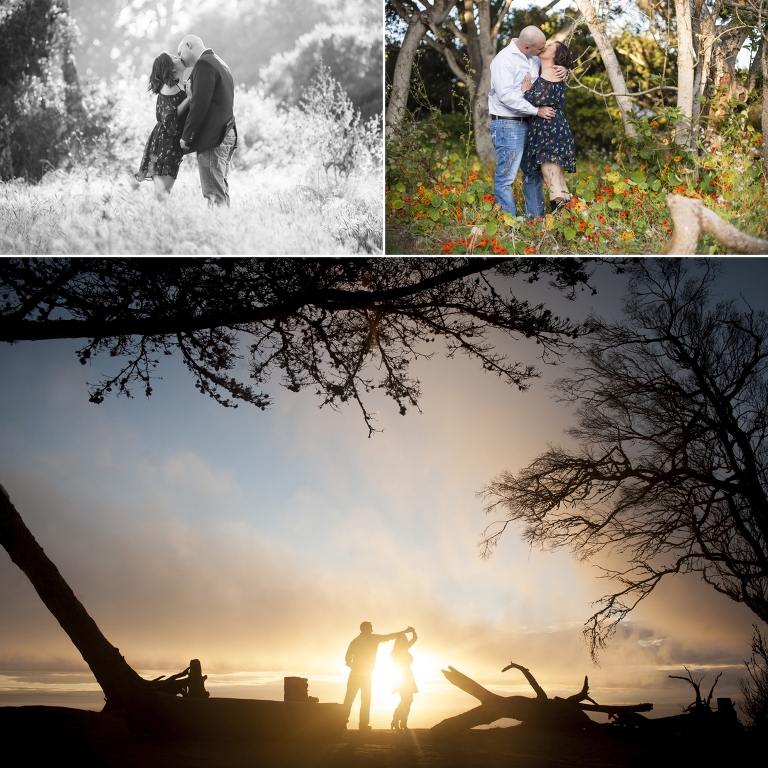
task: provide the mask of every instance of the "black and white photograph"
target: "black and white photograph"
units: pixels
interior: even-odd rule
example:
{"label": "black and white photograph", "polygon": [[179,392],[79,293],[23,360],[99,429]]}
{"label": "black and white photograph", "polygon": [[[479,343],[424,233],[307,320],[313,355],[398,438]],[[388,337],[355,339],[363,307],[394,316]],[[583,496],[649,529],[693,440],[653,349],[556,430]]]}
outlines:
{"label": "black and white photograph", "polygon": [[266,255],[375,254],[383,251],[383,166],[382,5],[377,0],[1,0],[0,27],[4,58],[0,83],[0,254],[262,254]]}

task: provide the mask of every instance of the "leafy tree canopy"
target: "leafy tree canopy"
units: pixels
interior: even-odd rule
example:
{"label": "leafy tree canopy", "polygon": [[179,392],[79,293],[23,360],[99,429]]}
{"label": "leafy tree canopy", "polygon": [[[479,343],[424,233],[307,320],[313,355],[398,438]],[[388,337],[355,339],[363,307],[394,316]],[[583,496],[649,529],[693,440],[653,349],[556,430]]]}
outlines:
{"label": "leafy tree canopy", "polygon": [[[579,335],[579,325],[540,306],[516,299],[508,284],[515,277],[532,282],[544,276],[554,289],[573,297],[575,288],[587,286],[590,274],[585,260],[564,258],[408,259],[255,259],[237,258],[125,259],[14,259],[0,262],[0,342],[80,337],[87,340],[77,353],[82,364],[103,351],[124,361],[119,371],[90,386],[90,401],[100,404],[109,392],[129,396],[137,384],[149,395],[161,355],[180,354],[198,389],[226,407],[245,401],[263,409],[270,404],[270,395],[261,389],[273,372],[280,376],[280,384],[295,392],[312,386],[324,404],[335,408],[349,400],[358,403],[371,434],[375,427],[363,396],[379,388],[397,403],[401,413],[419,404],[419,382],[408,374],[410,362],[429,355],[427,344],[442,338],[450,357],[461,350],[507,381],[523,390],[537,373],[533,366],[511,361],[488,341],[492,328],[516,338],[531,337],[543,346],[543,354],[557,354]],[[231,375],[243,357],[247,357],[251,384]]]}

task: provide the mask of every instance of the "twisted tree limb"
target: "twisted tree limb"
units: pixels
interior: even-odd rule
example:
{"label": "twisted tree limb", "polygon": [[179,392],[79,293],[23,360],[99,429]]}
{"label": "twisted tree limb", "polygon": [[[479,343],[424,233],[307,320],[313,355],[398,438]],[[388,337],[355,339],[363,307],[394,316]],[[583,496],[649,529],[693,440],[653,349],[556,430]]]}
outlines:
{"label": "twisted tree limb", "polygon": [[709,234],[732,253],[747,254],[768,254],[768,241],[745,234],[724,220],[713,211],[705,207],[701,200],[670,194],[666,199],[675,227],[672,237],[660,253],[678,255],[688,255],[695,254],[698,240],[702,232]]}
{"label": "twisted tree limb", "polygon": [[[603,713],[615,718],[651,710],[654,706],[649,703],[634,705],[601,706],[588,697],[588,680],[586,676],[581,691],[565,699],[558,697],[550,699],[532,675],[529,670],[516,663],[510,663],[503,671],[511,668],[518,669],[526,678],[536,694],[536,698],[521,696],[504,697],[494,693],[452,667],[442,671],[446,678],[450,682],[479,700],[481,705],[461,714],[444,720],[433,727],[430,733],[433,740],[449,738],[477,725],[488,724],[502,718],[510,718],[539,727],[580,730],[598,726],[586,715],[585,710]],[[592,703],[585,705],[584,699]]]}

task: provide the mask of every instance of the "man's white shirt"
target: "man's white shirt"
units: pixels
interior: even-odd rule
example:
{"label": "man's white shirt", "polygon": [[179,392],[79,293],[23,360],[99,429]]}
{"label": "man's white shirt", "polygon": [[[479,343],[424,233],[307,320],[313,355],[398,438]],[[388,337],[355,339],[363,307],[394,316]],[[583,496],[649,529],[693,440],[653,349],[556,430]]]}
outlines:
{"label": "man's white shirt", "polygon": [[489,113],[494,115],[518,117],[537,114],[538,108],[523,98],[522,85],[525,74],[530,73],[532,83],[538,78],[541,64],[538,56],[528,57],[518,49],[514,39],[494,57],[490,65],[491,75],[491,86],[488,98]]}

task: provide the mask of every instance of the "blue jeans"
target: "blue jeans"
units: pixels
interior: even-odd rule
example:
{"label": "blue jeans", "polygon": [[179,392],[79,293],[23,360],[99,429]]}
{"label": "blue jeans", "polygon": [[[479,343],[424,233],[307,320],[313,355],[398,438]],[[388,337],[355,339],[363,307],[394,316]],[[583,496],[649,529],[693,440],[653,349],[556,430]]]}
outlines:
{"label": "blue jeans", "polygon": [[208,201],[210,207],[223,204],[230,205],[227,177],[230,161],[236,145],[236,137],[234,129],[230,129],[221,145],[198,152],[197,157],[200,180],[203,195]]}
{"label": "blue jeans", "polygon": [[491,120],[490,128],[492,140],[496,154],[496,168],[494,182],[495,199],[504,211],[516,216],[516,208],[512,186],[518,171],[522,168],[523,174],[523,187],[526,209],[527,218],[544,217],[543,178],[539,167],[532,167],[525,153],[525,142],[529,123],[515,120]]}

